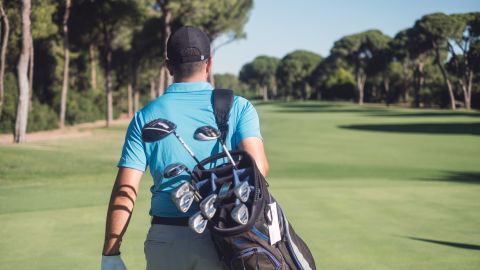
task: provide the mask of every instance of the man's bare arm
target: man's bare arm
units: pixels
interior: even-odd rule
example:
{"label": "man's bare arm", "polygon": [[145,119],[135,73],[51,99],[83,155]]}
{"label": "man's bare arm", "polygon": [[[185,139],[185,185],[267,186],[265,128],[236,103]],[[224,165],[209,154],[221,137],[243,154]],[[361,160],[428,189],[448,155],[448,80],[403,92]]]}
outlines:
{"label": "man's bare arm", "polygon": [[103,250],[103,255],[118,255],[122,239],[123,236],[128,226],[138,191],[139,185],[143,172],[129,168],[119,168],[115,183],[113,187],[107,214],[105,236],[105,240]]}
{"label": "man's bare arm", "polygon": [[255,137],[250,137],[243,139],[240,143],[240,148],[248,152],[254,159],[258,168],[264,177],[265,176],[266,176],[269,170],[269,165],[268,160],[265,153],[263,141],[259,138]]}

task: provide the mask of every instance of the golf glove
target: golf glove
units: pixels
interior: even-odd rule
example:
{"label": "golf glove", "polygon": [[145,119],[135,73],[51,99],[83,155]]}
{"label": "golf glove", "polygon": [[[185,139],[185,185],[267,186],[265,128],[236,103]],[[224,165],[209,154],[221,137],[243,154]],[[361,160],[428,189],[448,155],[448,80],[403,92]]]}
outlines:
{"label": "golf glove", "polygon": [[101,266],[101,270],[127,270],[126,266],[125,265],[120,256],[121,255],[116,255],[118,256],[102,256]]}

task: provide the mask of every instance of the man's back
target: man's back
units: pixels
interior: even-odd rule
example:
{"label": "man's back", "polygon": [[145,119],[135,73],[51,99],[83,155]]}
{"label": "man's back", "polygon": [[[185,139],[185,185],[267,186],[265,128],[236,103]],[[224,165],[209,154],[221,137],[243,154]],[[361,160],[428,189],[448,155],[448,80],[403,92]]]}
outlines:
{"label": "man's back", "polygon": [[[196,165],[195,161],[173,136],[169,136],[157,142],[146,144],[141,141],[141,128],[147,123],[155,119],[161,118],[169,120],[177,125],[176,131],[193,151],[198,158],[202,159],[219,152],[221,148],[218,141],[198,141],[193,138],[194,132],[198,127],[208,125],[216,127],[211,99],[213,87],[208,83],[204,82],[194,82],[190,83],[176,83],[171,85],[163,95],[149,104],[136,114],[128,130],[124,148],[118,166],[144,170],[148,165],[155,184],[151,187],[152,195],[152,206],[150,212],[151,216],[177,217],[182,216],[190,216],[199,209],[193,206],[187,213],[182,213],[177,210],[170,198],[170,191],[178,185],[180,180],[188,180],[188,173],[172,179],[165,179],[162,174],[167,165],[177,162],[181,162],[191,169]],[[248,137],[256,137],[261,138],[259,127],[258,115],[250,102],[240,97],[235,97],[229,119],[229,130],[226,142],[229,149],[236,149],[239,145],[240,141]]]}

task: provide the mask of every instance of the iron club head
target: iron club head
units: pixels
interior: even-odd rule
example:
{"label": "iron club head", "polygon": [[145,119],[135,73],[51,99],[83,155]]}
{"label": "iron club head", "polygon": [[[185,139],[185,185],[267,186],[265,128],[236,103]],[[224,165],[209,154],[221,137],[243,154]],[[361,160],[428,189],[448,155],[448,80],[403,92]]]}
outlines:
{"label": "iron club head", "polygon": [[164,170],[164,174],[163,174],[165,178],[171,178],[177,176],[186,171],[187,172],[190,174],[190,173],[186,165],[182,163],[178,162],[177,162],[167,166]]}
{"label": "iron club head", "polygon": [[248,208],[247,208],[245,204],[242,203],[234,207],[231,212],[231,216],[234,221],[239,224],[244,225],[248,222],[249,216]]}
{"label": "iron club head", "polygon": [[216,211],[215,205],[214,204],[217,198],[217,194],[211,194],[203,200],[200,204],[200,208],[202,215],[208,219],[211,219],[214,215]]}
{"label": "iron club head", "polygon": [[244,181],[234,188],[234,192],[237,198],[239,198],[241,202],[245,203],[248,199],[250,194],[250,187],[248,182],[246,181]]}
{"label": "iron club head", "polygon": [[175,200],[175,204],[180,211],[184,213],[186,213],[190,208],[194,200],[195,194],[190,190],[187,192],[179,198]]}
{"label": "iron club head", "polygon": [[198,212],[189,218],[189,227],[194,231],[199,234],[203,233],[204,229],[205,230],[208,220],[203,217],[201,213],[202,212]]}
{"label": "iron club head", "polygon": [[189,183],[185,182],[183,183],[174,189],[171,193],[171,197],[173,201],[180,198],[181,197],[189,191],[190,191],[190,187]]}

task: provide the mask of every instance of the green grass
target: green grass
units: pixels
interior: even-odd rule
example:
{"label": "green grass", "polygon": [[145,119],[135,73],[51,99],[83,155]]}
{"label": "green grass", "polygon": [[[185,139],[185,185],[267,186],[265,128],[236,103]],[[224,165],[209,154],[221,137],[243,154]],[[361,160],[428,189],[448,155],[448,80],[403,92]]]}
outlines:
{"label": "green grass", "polygon": [[[345,104],[313,103],[258,104],[257,109],[261,115],[262,131],[271,164],[271,172],[268,178],[272,192],[282,205],[297,231],[310,246],[320,269],[480,269],[480,113],[362,107]],[[0,269],[5,270],[42,269],[98,269],[103,238],[105,211],[123,140],[125,125],[109,129],[96,129],[91,137],[29,143],[20,146],[0,145]],[[145,175],[132,221],[122,246],[123,256],[130,269],[144,269],[143,243],[148,225],[149,187],[152,181]]]}

